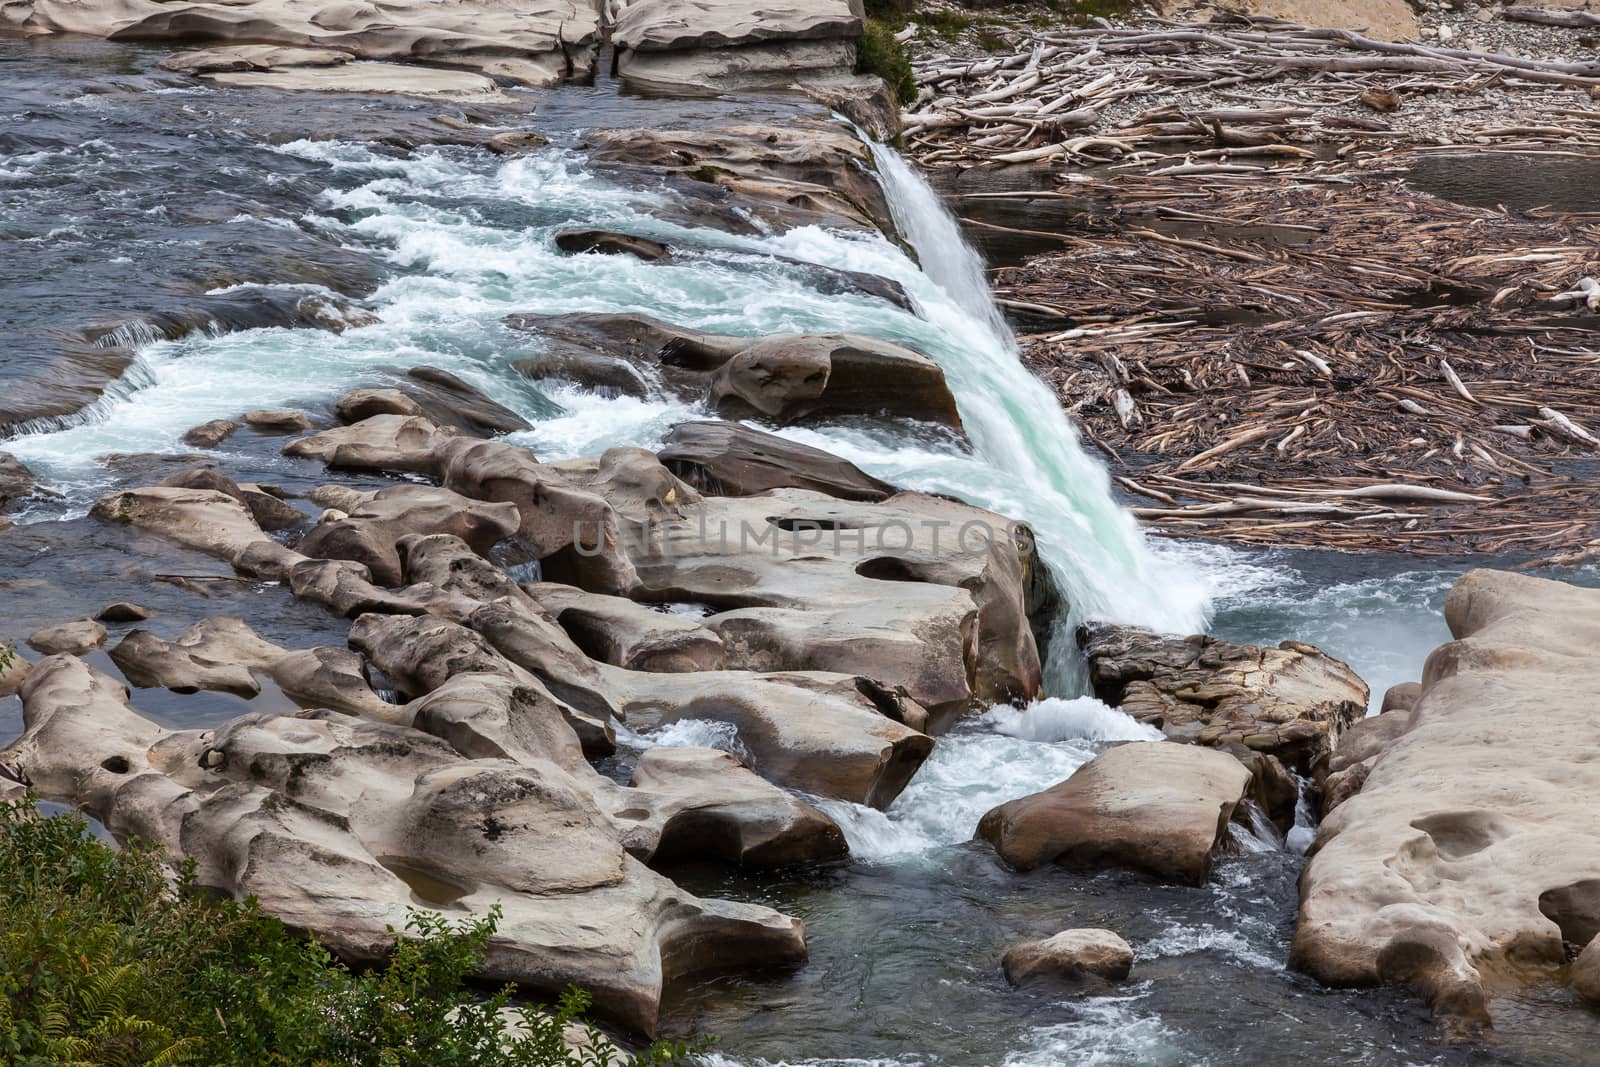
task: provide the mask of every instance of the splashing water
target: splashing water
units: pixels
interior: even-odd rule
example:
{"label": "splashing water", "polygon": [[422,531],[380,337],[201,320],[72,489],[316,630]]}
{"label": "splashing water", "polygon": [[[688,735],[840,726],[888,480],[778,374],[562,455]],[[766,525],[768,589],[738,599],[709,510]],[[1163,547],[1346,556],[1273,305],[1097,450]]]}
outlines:
{"label": "splashing water", "polygon": [[1206,586],[1190,573],[1165,565],[1149,553],[1131,515],[1114,502],[1106,471],[1080,449],[1075,430],[1051,391],[1022,365],[1014,337],[993,303],[981,257],[964,239],[955,220],[930,185],[894,152],[877,145],[874,156],[898,226],[918,255],[922,269],[946,298],[942,304],[919,304],[919,310],[956,341],[939,360],[955,392],[966,428],[980,454],[1016,488],[1025,502],[1021,515],[1036,529],[1047,562],[1062,583],[1070,606],[1052,644],[1051,674],[1058,694],[1077,687],[1062,684],[1073,675],[1071,627],[1084,618],[1109,618],[1171,632],[1191,632],[1205,625]]}

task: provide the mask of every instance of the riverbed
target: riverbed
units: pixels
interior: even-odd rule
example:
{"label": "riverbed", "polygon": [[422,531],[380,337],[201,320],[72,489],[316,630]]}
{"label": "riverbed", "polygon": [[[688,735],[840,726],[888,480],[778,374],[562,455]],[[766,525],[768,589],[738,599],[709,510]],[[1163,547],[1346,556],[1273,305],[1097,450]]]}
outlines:
{"label": "riverbed", "polygon": [[[1309,641],[1352,663],[1380,698],[1387,685],[1417,678],[1429,649],[1448,638],[1438,611],[1453,579],[1472,564],[1280,550],[1263,552],[1143,538],[1050,394],[1021,367],[1009,330],[989,302],[981,265],[930,188],[886,149],[877,166],[913,258],[887,239],[804,228],[776,236],[736,237],[675,222],[661,191],[590,171],[579,148],[585,128],[784,120],[817,108],[786,96],[668,102],[621,95],[613,83],[513,93],[493,113],[549,136],[549,148],[507,160],[467,147],[398,148],[375,139],[386,128],[426,129],[433,104],[202,87],[154,70],[157,53],[111,44],[0,45],[0,388],[73,389],[104,367],[105,350],[59,360],[59,335],[93,324],[274,289],[316,294],[377,321],[345,330],[217,327],[174,340],[121,335],[132,360],[83,411],[45,415],[2,443],[58,491],[0,536],[0,639],[19,641],[36,628],[135,596],[158,614],[147,626],[169,639],[208,615],[246,612],[265,638],[288,645],[344,644],[344,623],[274,587],[236,580],[227,568],[83,517],[100,493],[173,473],[185,429],[250,408],[291,407],[324,414],[342,391],[423,362],[455,373],[534,424],[511,438],[547,460],[594,454],[617,444],[651,445],[697,409],[533,384],[509,368],[531,342],[500,325],[508,312],[640,312],[724,334],[849,330],[904,343],[937,359],[951,381],[973,444],[863,422],[783,433],[840,454],[891,483],[960,497],[1029,522],[1072,610],[1059,621],[1048,677],[1054,699],[971,719],[943,738],[908,790],[884,813],[831,802],[854,852],[846,866],[752,879],[712,870],[671,871],[690,891],[767,903],[806,921],[812,960],[797,971],[692,983],[668,999],[663,1032],[719,1036],[710,1064],[916,1064],[981,1067],[1065,1064],[1588,1062],[1600,1025],[1556,992],[1503,1000],[1494,1044],[1449,1045],[1413,996],[1385,991],[1333,992],[1285,969],[1307,824],[1285,839],[1244,832],[1203,889],[1162,886],[1130,874],[1011,873],[969,838],[985,809],[1061,781],[1108,741],[1145,736],[1132,720],[1083,696],[1069,630],[1091,617],[1254,642]],[[1115,928],[1137,949],[1134,979],[1114,996],[1067,999],[1008,989],[997,964],[1006,945],[1077,925]],[[323,468],[282,458],[282,439],[245,430],[215,451],[232,478],[305,490],[327,479]],[[556,253],[552,234],[566,225],[606,226],[694,248],[669,266]],[[288,705],[271,687],[257,700],[136,690],[135,706],[163,722],[191,727]],[[893,278],[912,296],[914,314],[867,296],[820,293],[780,256]],[[736,737],[684,727],[634,742],[738,745]],[[20,708],[0,699],[0,737],[17,733]],[[1562,576],[1600,585],[1592,570]]]}

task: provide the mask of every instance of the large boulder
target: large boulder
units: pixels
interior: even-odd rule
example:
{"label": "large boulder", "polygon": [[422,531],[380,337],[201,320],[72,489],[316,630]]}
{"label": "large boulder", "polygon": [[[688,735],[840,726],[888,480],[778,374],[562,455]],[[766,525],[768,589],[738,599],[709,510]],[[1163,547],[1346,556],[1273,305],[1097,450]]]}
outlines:
{"label": "large boulder", "polygon": [[397,541],[410,535],[449,534],[461,539],[470,548],[481,554],[518,532],[521,516],[513,505],[471,499],[442,488],[401,484],[378,492],[339,519],[319,524],[296,545],[296,551],[311,558],[349,560],[365,565],[373,581],[386,586],[400,585],[403,575]]}
{"label": "large boulder", "polygon": [[1044,940],[1020,943],[1007,950],[1002,960],[1004,974],[1011,985],[1020,985],[1036,979],[1049,979],[1072,985],[1093,985],[1121,981],[1129,976],[1134,959],[1133,950],[1119,935],[1109,929],[1068,929]]}
{"label": "large boulder", "polygon": [[631,394],[647,389],[690,402],[706,402],[728,418],[752,418],[784,424],[857,416],[893,416],[929,422],[960,433],[961,420],[942,370],[930,359],[901,346],[853,334],[783,334],[752,338],[709,334],[677,327],[640,315],[517,315],[507,317],[507,325],[542,337],[544,350],[514,363],[519,372],[536,379],[557,378]]}
{"label": "large boulder", "polygon": [[116,682],[72,657],[55,656],[38,663],[22,689],[26,733],[0,754],[0,761],[44,798],[81,805],[116,834],[149,840],[175,860],[193,859],[197,885],[237,898],[255,897],[264,909],[356,964],[373,964],[388,955],[410,909],[419,905],[473,915],[499,905],[502,917],[483,960],[483,977],[551,995],[573,984],[592,992],[598,1013],[644,1034],[654,1031],[663,987],[691,973],[798,961],[805,957],[803,924],[764,907],[695,898],[643,865],[628,852],[613,822],[597,808],[584,783],[552,759],[466,759],[445,742],[409,727],[316,710],[288,716],[247,715],[212,730],[168,731],[136,713]]}
{"label": "large boulder", "polygon": [[1459,580],[1446,601],[1445,618],[1455,639],[1430,655],[1408,724],[1378,755],[1359,792],[1342,802],[1323,823],[1301,882],[1301,909],[1290,963],[1333,986],[1403,983],[1420,991],[1440,1014],[1487,1025],[1489,998],[1518,984],[1560,981],[1569,951],[1589,944],[1600,927],[1600,832],[1592,815],[1600,801],[1600,766],[1592,758],[1600,737],[1594,710],[1600,695],[1600,592],[1512,573],[1474,570]]}
{"label": "large boulder", "polygon": [[1084,765],[1065,781],[1045,791],[1002,804],[982,816],[976,836],[990,843],[1011,867],[1028,871],[1049,862],[1088,867],[1129,867],[1172,881],[1201,885],[1209,872],[1214,851],[1227,839],[1227,827],[1250,782],[1250,773],[1233,757],[1204,748],[1156,740],[1113,747]]}
{"label": "large boulder", "polygon": [[1321,769],[1337,745],[1342,731],[1366,714],[1368,687],[1346,664],[1309,645],[1288,640],[1273,648],[1237,644],[1206,636],[1168,637],[1135,627],[1093,624],[1079,628],[1078,640],[1087,660],[1096,697],[1163,731],[1169,739],[1217,747],[1235,744],[1272,755],[1304,776]]}

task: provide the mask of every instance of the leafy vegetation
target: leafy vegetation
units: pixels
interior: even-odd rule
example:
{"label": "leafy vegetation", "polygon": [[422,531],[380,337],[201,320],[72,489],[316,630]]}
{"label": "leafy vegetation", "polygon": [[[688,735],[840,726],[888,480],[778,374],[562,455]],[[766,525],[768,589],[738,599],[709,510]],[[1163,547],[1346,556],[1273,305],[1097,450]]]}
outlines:
{"label": "leafy vegetation", "polygon": [[874,19],[868,19],[864,33],[858,44],[856,70],[858,74],[877,74],[887,82],[901,104],[910,104],[916,97],[916,82],[909,58],[904,48],[895,38],[893,29],[888,23]]}
{"label": "leafy vegetation", "polygon": [[588,1008],[588,996],[571,989],[551,1011],[512,1007],[510,985],[485,998],[468,991],[500,914],[452,922],[437,913],[413,912],[388,964],[358,975],[349,971],[316,941],[299,938],[250,902],[219,901],[197,893],[191,864],[172,883],[158,854],[142,844],[118,850],[90,836],[79,815],[45,816],[28,801],[0,805],[0,1062],[21,1067],[156,1067],[192,1063],[232,1067],[656,1067],[680,1064],[705,1046],[661,1043],[627,1059],[590,1026],[578,1048],[568,1048],[563,1032]]}

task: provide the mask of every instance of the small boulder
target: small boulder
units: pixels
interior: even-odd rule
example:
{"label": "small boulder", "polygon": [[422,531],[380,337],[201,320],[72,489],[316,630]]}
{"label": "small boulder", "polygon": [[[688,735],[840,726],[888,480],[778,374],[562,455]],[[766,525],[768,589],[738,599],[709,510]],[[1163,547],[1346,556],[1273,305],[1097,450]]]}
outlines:
{"label": "small boulder", "polygon": [[244,424],[261,433],[278,434],[300,433],[312,429],[311,420],[302,412],[286,409],[258,409],[246,413],[243,417]]}
{"label": "small boulder", "polygon": [[349,391],[340,397],[336,404],[336,414],[342,423],[353,424],[376,415],[416,416],[423,414],[422,409],[416,401],[398,389],[392,388],[362,388]]}
{"label": "small boulder", "polygon": [[586,229],[567,229],[556,233],[555,243],[560,250],[572,253],[625,254],[649,262],[661,262],[670,260],[672,256],[670,249],[666,245],[648,238],[606,230]]}
{"label": "small boulder", "polygon": [[1133,743],[1111,748],[1050,789],[1000,805],[983,815],[976,836],[992,844],[1007,863],[1022,872],[1052,862],[1091,867],[1131,867],[1170,881],[1202,884],[1209,872],[1214,849],[1226,839],[1228,822],[1250,783],[1250,773],[1232,756],[1208,749],[1162,741]]}
{"label": "small boulder", "polygon": [[95,619],[102,622],[117,623],[125,623],[142,621],[150,618],[152,614],[150,610],[139,605],[128,602],[118,602],[107,605],[96,614]]}
{"label": "small boulder", "polygon": [[214,448],[243,427],[243,423],[229,419],[215,419],[192,428],[183,435],[182,442],[190,447],[203,448]]}
{"label": "small boulder", "polygon": [[423,413],[442,426],[453,426],[469,434],[483,437],[529,429],[531,425],[527,420],[453,374],[435,367],[421,366],[407,370],[402,390],[421,407]]}
{"label": "small boulder", "polygon": [[83,618],[39,630],[27,639],[29,646],[44,655],[64,654],[80,655],[99,647],[104,643],[107,635],[106,627],[91,619]]}
{"label": "small boulder", "polygon": [[1133,950],[1124,939],[1111,930],[1089,928],[1066,930],[1047,939],[1017,944],[1008,949],[1003,958],[1003,969],[1008,982],[1015,986],[1034,979],[1052,979],[1073,984],[1096,984],[1100,982],[1120,982],[1128,977],[1134,960]]}

